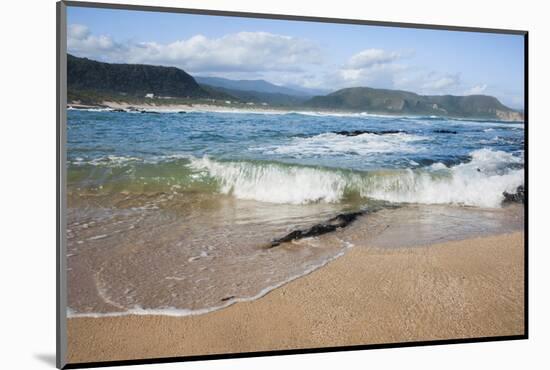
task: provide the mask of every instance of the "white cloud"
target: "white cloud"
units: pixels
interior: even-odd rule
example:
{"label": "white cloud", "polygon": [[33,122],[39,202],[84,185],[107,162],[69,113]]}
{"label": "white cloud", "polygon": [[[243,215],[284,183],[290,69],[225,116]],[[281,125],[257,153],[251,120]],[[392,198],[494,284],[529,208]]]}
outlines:
{"label": "white cloud", "polygon": [[478,84],[480,85],[476,85],[469,89],[464,92],[464,95],[475,95],[484,93],[488,87],[487,84]]}
{"label": "white cloud", "polygon": [[429,92],[441,92],[454,91],[460,84],[460,75],[456,74],[438,75],[434,73],[430,73],[427,77],[425,82],[421,86],[421,90]]}
{"label": "white cloud", "polygon": [[442,73],[435,71],[428,71],[421,69],[410,68],[395,76],[393,88],[411,91],[421,94],[428,95],[455,94],[453,95],[461,94],[461,77],[459,73],[454,74]]}
{"label": "white cloud", "polygon": [[366,49],[352,56],[349,60],[347,67],[351,69],[362,69],[371,67],[375,65],[386,64],[395,61],[401,57],[400,53],[394,52],[390,52],[385,50],[379,49]]}
{"label": "white cloud", "polygon": [[322,56],[319,48],[313,43],[304,39],[264,32],[241,32],[227,35],[217,38],[211,38],[201,35],[196,35],[190,38],[169,43],[147,42],[130,42],[123,46],[113,40],[108,36],[96,36],[90,33],[86,27],[81,25],[70,25],[68,35],[68,50],[81,56],[113,62],[140,63],[176,66],[191,72],[241,72],[280,71],[299,72],[303,66],[320,63]]}
{"label": "white cloud", "polygon": [[395,76],[405,70],[407,67],[399,62],[408,56],[398,52],[369,48],[361,51],[353,55],[343,64],[323,74],[322,78],[316,80],[317,83],[315,87],[320,87],[332,89],[357,86],[381,87],[388,88],[392,87]]}
{"label": "white cloud", "polygon": [[72,24],[68,26],[68,38],[70,39],[74,39],[79,40],[86,39],[89,35],[90,34],[89,29],[85,25],[77,24]]}
{"label": "white cloud", "polygon": [[179,65],[192,71],[295,71],[300,70],[299,66],[318,63],[320,59],[320,52],[316,46],[306,40],[263,32],[241,32],[234,34],[230,34],[219,38],[211,39],[201,35],[197,35],[187,40],[177,41],[169,44],[145,43],[133,48],[130,54],[130,61]]}
{"label": "white cloud", "polygon": [[122,46],[117,44],[108,36],[103,35],[99,36],[92,35],[86,26],[78,24],[72,24],[68,26],[67,41],[67,45],[69,52],[78,53],[79,55],[91,57],[98,54],[108,54],[122,50]]}
{"label": "white cloud", "polygon": [[339,87],[364,86],[383,88],[408,90],[422,94],[457,94],[461,85],[461,74],[441,73],[412,67],[405,63],[406,59],[413,56],[415,51],[401,52],[379,49],[366,49],[348,58],[347,62],[337,70],[336,74],[326,78],[326,82]]}

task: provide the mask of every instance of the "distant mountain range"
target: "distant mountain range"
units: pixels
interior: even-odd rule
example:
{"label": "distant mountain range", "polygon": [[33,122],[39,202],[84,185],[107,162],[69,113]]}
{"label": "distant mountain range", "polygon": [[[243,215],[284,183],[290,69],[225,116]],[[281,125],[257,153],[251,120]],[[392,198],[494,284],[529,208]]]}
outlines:
{"label": "distant mountain range", "polygon": [[234,80],[217,77],[213,77],[193,76],[198,83],[232,90],[247,91],[255,91],[265,93],[290,95],[291,96],[311,97],[319,94],[319,90],[300,88],[291,88],[273,84],[264,80]]}
{"label": "distant mountain range", "polygon": [[249,102],[262,104],[266,104],[274,106],[285,106],[294,107],[300,105],[312,97],[310,96],[300,96],[281,93],[267,92],[255,90],[247,90],[226,88],[204,84],[199,85],[206,90],[211,92],[215,91],[224,93],[232,97],[233,100],[249,103]]}
{"label": "distant mountain range", "polygon": [[263,80],[233,80],[216,77],[193,77],[181,69],[170,67],[135,64],[116,64],[100,62],[68,55],[67,59],[68,101],[83,101],[87,104],[100,104],[109,98],[122,99],[144,99],[146,94],[154,94],[156,104],[169,104],[171,99],[200,99],[215,104],[221,104],[224,100],[242,104],[251,103],[284,108],[330,110],[392,114],[430,115],[462,117],[500,119],[514,121],[523,120],[523,113],[504,106],[495,97],[483,95],[457,96],[448,95],[436,96],[425,96],[405,91],[369,88],[365,87],[345,88],[326,95],[313,96],[312,90],[298,89],[273,84]]}

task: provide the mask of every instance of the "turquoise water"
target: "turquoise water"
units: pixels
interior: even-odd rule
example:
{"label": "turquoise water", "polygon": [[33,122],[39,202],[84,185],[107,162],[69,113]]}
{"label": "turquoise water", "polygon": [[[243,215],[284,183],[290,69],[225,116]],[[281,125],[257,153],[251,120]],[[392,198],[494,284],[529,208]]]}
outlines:
{"label": "turquoise water", "polygon": [[[504,191],[512,192],[523,183],[523,162],[524,134],[523,123],[446,119],[431,117],[388,117],[357,114],[342,115],[304,114],[207,113],[203,112],[148,114],[119,112],[70,110],[68,116],[68,142],[69,186],[82,188],[111,189],[201,191],[228,193],[240,198],[279,203],[337,202],[355,197],[364,200],[375,199],[393,202],[443,203],[491,207],[499,207]],[[349,137],[335,132],[360,130],[369,132]]]}

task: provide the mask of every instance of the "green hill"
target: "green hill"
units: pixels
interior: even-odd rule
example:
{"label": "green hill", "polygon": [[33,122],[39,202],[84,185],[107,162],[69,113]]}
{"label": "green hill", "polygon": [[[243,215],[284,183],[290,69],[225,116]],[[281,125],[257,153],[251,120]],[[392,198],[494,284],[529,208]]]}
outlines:
{"label": "green hill", "polygon": [[523,114],[501,104],[495,97],[483,95],[457,96],[448,95],[436,96],[428,96],[420,95],[410,92],[397,90],[377,89],[365,87],[344,88],[324,96],[317,96],[305,102],[304,105],[320,109],[328,109],[354,111],[364,111],[372,113],[401,114],[430,115],[477,118],[486,118],[519,121],[523,119]]}
{"label": "green hill", "polygon": [[67,82],[69,95],[83,93],[101,95],[126,95],[143,97],[147,94],[153,94],[157,96],[184,98],[213,98],[212,94],[200,87],[191,75],[178,68],[135,64],[116,64],[99,62],[85,58],[80,58],[67,54]]}
{"label": "green hill", "polygon": [[[150,102],[157,104],[171,104],[194,101],[199,101],[204,104],[223,104],[227,101],[245,106],[251,103],[260,104],[266,103],[271,106],[282,108],[332,110],[392,114],[431,115],[457,117],[484,118],[518,121],[523,121],[523,113],[506,107],[493,97],[484,95],[458,96],[447,95],[437,96],[425,96],[406,91],[370,88],[366,87],[345,88],[323,96],[308,97],[292,95],[280,92],[284,88],[262,81],[236,81],[212,78],[208,81],[238,84],[238,89],[199,83],[190,75],[179,68],[136,64],[124,64],[104,63],[67,54],[67,65],[68,101],[77,101],[83,104],[101,104],[106,101],[121,101],[133,103]],[[244,90],[253,86],[265,91]],[[146,99],[146,94],[154,94],[155,100]],[[271,91],[276,88],[280,90]]]}

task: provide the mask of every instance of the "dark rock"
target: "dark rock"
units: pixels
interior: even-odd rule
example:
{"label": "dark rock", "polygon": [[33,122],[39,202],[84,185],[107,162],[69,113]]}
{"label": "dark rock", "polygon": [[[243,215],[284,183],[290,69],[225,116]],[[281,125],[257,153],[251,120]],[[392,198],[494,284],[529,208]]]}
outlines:
{"label": "dark rock", "polygon": [[188,112],[184,111],[179,111],[176,113],[181,114],[185,114]]}
{"label": "dark rock", "polygon": [[514,193],[503,192],[503,194],[504,198],[503,203],[524,203],[525,199],[525,194],[524,187],[525,186],[521,185],[516,189],[516,192]]}
{"label": "dark rock", "polygon": [[440,129],[432,131],[435,133],[448,134],[457,134],[457,131],[443,129]]}
{"label": "dark rock", "polygon": [[293,231],[281,238],[274,239],[267,248],[272,248],[278,246],[283,243],[304,238],[317,236],[325,234],[347,226],[357,219],[358,217],[367,213],[367,211],[360,211],[348,213],[340,214],[323,223],[317,224],[307,229]]}
{"label": "dark rock", "polygon": [[332,133],[345,136],[356,136],[364,134],[384,135],[389,134],[394,134],[401,133],[404,131],[396,130],[384,130],[380,131],[360,130],[356,130],[352,131],[336,131]]}
{"label": "dark rock", "polygon": [[235,296],[227,296],[229,297],[225,297],[220,300],[222,301],[227,301],[231,299],[235,298]]}

